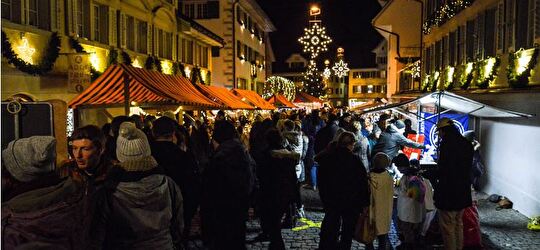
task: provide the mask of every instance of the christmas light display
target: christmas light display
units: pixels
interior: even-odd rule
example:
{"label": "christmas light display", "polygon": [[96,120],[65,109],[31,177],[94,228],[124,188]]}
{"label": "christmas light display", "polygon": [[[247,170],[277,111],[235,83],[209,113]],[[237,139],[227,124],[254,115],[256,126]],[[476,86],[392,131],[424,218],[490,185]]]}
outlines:
{"label": "christmas light display", "polygon": [[325,80],[330,78],[331,74],[331,71],[327,66],[323,71],[322,75]]}
{"label": "christmas light display", "polygon": [[337,76],[340,78],[346,76],[349,71],[349,68],[347,67],[347,63],[346,63],[342,60],[338,61],[340,62],[336,62],[336,63],[332,68],[334,71],[336,76]]}
{"label": "christmas light display", "polygon": [[427,17],[422,26],[423,32],[424,34],[428,34],[431,32],[431,28],[434,26],[438,27],[444,24],[448,20],[455,16],[461,11],[473,4],[475,0],[457,0],[455,1],[447,1],[447,3],[441,6],[432,14],[428,18]]}
{"label": "christmas light display", "polygon": [[305,28],[304,36],[300,37],[298,40],[303,46],[303,52],[310,53],[312,58],[316,58],[320,52],[327,51],[327,45],[332,41],[330,37],[326,35],[326,31],[324,27],[320,26],[318,23],[314,23],[310,28]]}
{"label": "christmas light display", "polygon": [[291,81],[283,77],[277,76],[273,76],[268,78],[264,86],[263,91],[262,97],[266,99],[270,97],[275,94],[280,94],[286,97],[290,101],[294,100],[296,92],[295,84]]}

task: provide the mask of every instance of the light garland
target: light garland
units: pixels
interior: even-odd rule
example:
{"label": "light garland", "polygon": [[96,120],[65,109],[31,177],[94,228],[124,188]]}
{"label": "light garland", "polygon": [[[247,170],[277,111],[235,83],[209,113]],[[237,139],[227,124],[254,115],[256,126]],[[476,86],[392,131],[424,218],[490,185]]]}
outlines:
{"label": "light garland", "polygon": [[266,99],[270,97],[275,94],[281,94],[285,96],[289,101],[293,101],[295,97],[296,93],[296,87],[294,83],[290,80],[283,77],[277,76],[270,76],[267,80],[264,86],[263,91],[262,97]]}
{"label": "light garland", "polygon": [[21,58],[21,59],[30,64],[33,64],[33,54],[35,53],[36,49],[30,46],[27,38],[23,36],[21,45],[17,47],[19,53],[18,53]]}
{"label": "light garland", "polygon": [[536,66],[538,58],[540,52],[540,48],[535,47],[529,57],[527,51],[520,50],[514,53],[509,53],[509,61],[507,71],[507,76],[509,85],[514,88],[522,88],[527,86],[529,82],[529,78],[531,74],[532,69]]}
{"label": "light garland", "polygon": [[447,4],[441,6],[430,16],[426,19],[422,25],[422,29],[424,34],[429,34],[433,26],[438,27],[444,24],[445,22],[453,17],[466,8],[472,5],[475,0],[456,0],[454,1],[447,1]]}
{"label": "light garland", "polygon": [[320,52],[327,51],[327,45],[332,41],[330,37],[326,35],[326,31],[325,27],[320,26],[316,22],[312,27],[303,29],[305,30],[304,36],[300,37],[298,40],[303,46],[303,52],[311,54],[311,58],[316,58]]}
{"label": "light garland", "polygon": [[335,64],[332,68],[337,76],[340,78],[346,76],[349,71],[349,68],[346,66],[349,65],[342,60],[341,60]]}

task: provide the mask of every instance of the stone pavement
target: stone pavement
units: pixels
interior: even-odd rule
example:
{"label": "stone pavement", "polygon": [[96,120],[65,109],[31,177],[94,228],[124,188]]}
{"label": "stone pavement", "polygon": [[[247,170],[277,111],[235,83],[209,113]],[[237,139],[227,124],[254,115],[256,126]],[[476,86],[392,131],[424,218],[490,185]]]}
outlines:
{"label": "stone pavement", "polygon": [[[485,195],[479,195],[478,209],[480,217],[482,237],[485,249],[540,249],[540,232],[533,232],[526,229],[528,218],[513,209],[496,210],[496,204],[488,202]],[[319,241],[319,229],[316,224],[322,221],[324,214],[321,209],[321,205],[316,191],[307,190],[303,190],[303,196],[306,207],[310,208],[306,213],[307,221],[297,223],[297,229],[301,230],[282,229],[282,233],[287,249],[316,249]],[[248,221],[247,248],[255,250],[264,249],[268,249],[268,242],[250,242],[259,232],[260,228],[257,219]],[[391,244],[394,249],[399,243],[396,230],[393,224],[389,236]],[[205,249],[199,240],[189,241],[189,249]],[[365,249],[363,244],[353,241],[353,245],[352,249]],[[439,246],[431,246],[425,249],[443,249]]]}

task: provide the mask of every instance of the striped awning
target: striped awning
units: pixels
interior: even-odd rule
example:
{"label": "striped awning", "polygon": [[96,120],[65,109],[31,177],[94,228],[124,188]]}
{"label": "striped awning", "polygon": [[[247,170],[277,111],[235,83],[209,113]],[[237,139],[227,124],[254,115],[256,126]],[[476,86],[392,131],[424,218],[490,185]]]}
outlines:
{"label": "striped awning", "polygon": [[237,89],[233,89],[230,91],[243,100],[248,102],[263,110],[274,110],[277,108],[276,107],[267,101],[263,99],[260,95],[255,92],[250,90]]}
{"label": "striped awning", "polygon": [[304,92],[296,92],[294,103],[315,103],[313,102],[321,103],[322,105],[323,101],[322,100],[318,98],[308,94]]}
{"label": "striped awning", "polygon": [[201,92],[205,94],[213,101],[217,103],[223,104],[225,106],[230,109],[255,109],[255,107],[244,102],[238,97],[231,93],[228,89],[224,87],[214,86],[210,86],[199,84],[197,86]]}
{"label": "striped awning", "polygon": [[197,90],[193,84],[186,78],[179,76],[166,75],[159,72],[138,68],[122,64],[112,65],[83,92],[68,103],[69,108],[75,108],[79,106],[94,105],[107,105],[122,104],[125,102],[124,93],[124,80],[127,76],[129,83],[129,101],[132,101],[143,104],[171,104],[191,106],[205,108],[222,108],[222,106],[212,101]]}
{"label": "striped awning", "polygon": [[267,100],[275,106],[279,107],[280,108],[296,108],[298,107],[291,102],[284,96],[279,94],[274,94]]}

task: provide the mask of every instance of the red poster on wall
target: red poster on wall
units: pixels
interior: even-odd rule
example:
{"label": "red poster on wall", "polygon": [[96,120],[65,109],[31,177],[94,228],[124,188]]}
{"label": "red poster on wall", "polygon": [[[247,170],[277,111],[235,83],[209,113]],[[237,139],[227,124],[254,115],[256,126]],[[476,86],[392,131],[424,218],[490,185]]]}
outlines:
{"label": "red poster on wall", "polygon": [[[404,147],[403,152],[410,160],[413,159],[418,159],[419,161],[421,154],[421,149],[410,148],[408,147]],[[424,135],[412,134],[408,134],[407,138],[416,142],[421,143],[419,144],[424,144],[425,137]]]}

